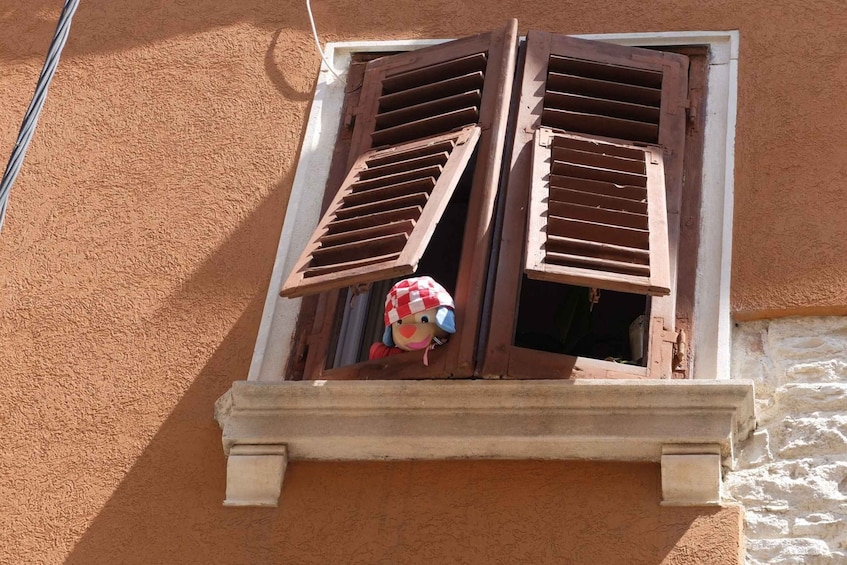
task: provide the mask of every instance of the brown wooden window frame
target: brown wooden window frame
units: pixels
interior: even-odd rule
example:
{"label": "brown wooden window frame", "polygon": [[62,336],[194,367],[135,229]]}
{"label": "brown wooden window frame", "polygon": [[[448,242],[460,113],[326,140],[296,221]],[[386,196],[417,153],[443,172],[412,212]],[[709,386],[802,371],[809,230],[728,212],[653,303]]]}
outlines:
{"label": "brown wooden window frame", "polygon": [[[702,111],[687,115],[685,158],[678,154],[670,173],[668,197],[672,232],[676,229],[677,272],[683,272],[676,282],[672,299],[654,299],[652,313],[665,312],[672,323],[654,315],[650,324],[651,344],[647,367],[636,367],[517,348],[508,343],[512,337],[498,341],[496,329],[508,326],[500,318],[495,325],[490,323],[491,303],[483,305],[486,271],[497,265],[501,269],[509,265],[509,219],[505,218],[499,261],[489,263],[488,248],[475,250],[472,260],[465,260],[469,240],[492,227],[491,217],[466,230],[462,266],[466,273],[473,273],[474,283],[456,297],[461,334],[445,346],[431,352],[429,367],[423,366],[417,355],[411,354],[334,369],[325,369],[326,356],[331,345],[337,313],[344,305],[345,294],[335,291],[304,300],[294,346],[286,374],[296,379],[381,379],[465,377],[480,376],[503,378],[567,378],[578,377],[631,378],[683,376],[691,357],[676,349],[677,335],[691,330],[699,212],[699,178],[702,161],[702,137],[705,114],[701,108],[705,98],[706,48],[676,48],[698,62],[689,69],[697,87],[687,93],[697,98],[684,100],[685,106],[696,105]],[[333,162],[331,177],[339,178],[363,146],[361,130],[351,134],[349,126],[358,119],[363,105],[359,90],[367,61],[354,61],[349,76],[343,123]],[[500,171],[484,164],[496,161],[495,153],[502,150],[502,140],[482,140],[474,181],[486,185],[488,203],[494,200]],[[507,353],[505,365],[491,352],[498,346]],[[686,176],[686,199],[681,199],[683,168]],[[511,188],[501,207],[510,209],[509,199],[515,197]],[[493,308],[497,308],[497,291],[502,288],[498,275]],[[523,133],[512,123],[508,129],[518,137]],[[466,303],[472,286],[475,304]],[[512,177],[516,169],[514,159],[510,165]],[[500,127],[505,127],[505,118],[499,115]],[[681,234],[678,228],[680,224],[686,227]],[[349,157],[344,156],[350,146]]]}

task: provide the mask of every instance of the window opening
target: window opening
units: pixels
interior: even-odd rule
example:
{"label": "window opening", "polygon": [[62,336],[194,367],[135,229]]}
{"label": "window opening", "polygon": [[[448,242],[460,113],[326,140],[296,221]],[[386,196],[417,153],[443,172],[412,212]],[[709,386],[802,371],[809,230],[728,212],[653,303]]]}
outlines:
{"label": "window opening", "polygon": [[[528,349],[635,365],[643,365],[643,344],[633,347],[631,340],[643,334],[640,323],[647,313],[649,300],[642,295],[534,280],[524,276],[522,280],[520,300],[513,345]],[[597,298],[592,300],[592,293],[597,293]]]}
{"label": "window opening", "polygon": [[[366,291],[360,292],[353,286],[346,291],[346,303],[343,307],[343,314],[334,331],[335,355],[328,362],[328,368],[337,368],[368,360],[368,355],[371,344],[382,339],[384,328],[383,314],[385,297],[392,286],[402,278],[397,277],[372,283]],[[451,295],[455,294],[461,254],[461,246],[468,214],[473,172],[477,155],[474,155],[462,176],[420,261],[414,276],[429,275],[441,284]]]}
{"label": "window opening", "polygon": [[[613,362],[623,365],[653,366],[648,357],[648,348],[661,340],[673,340],[673,330],[661,332],[661,339],[650,339],[650,330],[655,327],[649,316],[655,300],[648,296],[601,289],[599,300],[592,300],[593,289],[585,286],[530,279],[520,273],[517,288],[519,297],[514,309],[511,337],[507,343],[518,349],[507,369],[494,373],[504,377],[528,378],[553,368],[555,372],[545,376],[566,377],[568,362],[560,362],[548,357],[530,358],[527,354],[537,352]],[[324,355],[324,369],[342,367],[367,360],[370,345],[381,338],[383,330],[383,302],[388,289],[402,276],[371,283],[368,292],[358,294],[350,288],[336,294],[338,298],[329,339],[331,355]],[[431,246],[424,252],[415,275],[431,275],[454,294],[459,270],[463,232],[473,213],[468,211],[470,193],[477,157],[474,153],[433,233]],[[701,163],[702,144],[695,151],[685,154],[686,182]],[[363,367],[358,373],[344,372],[337,378],[383,378],[375,367]],[[703,61],[707,60],[707,49],[690,48],[665,49],[680,52]],[[430,378],[437,373],[403,369],[395,378]],[[489,305],[483,315],[482,334],[497,323]],[[702,105],[697,106],[699,113],[688,117],[690,129],[703,121]],[[655,309],[660,319],[673,319],[673,307]],[[702,100],[705,84],[703,71],[696,85],[698,100]],[[703,136],[701,132],[686,131],[687,146],[693,137]],[[496,257],[488,265],[489,273],[496,270]],[[347,111],[343,127],[352,130]],[[683,210],[684,226],[692,226]],[[482,367],[477,374],[490,375]],[[396,367],[383,367],[389,374]],[[689,279],[693,273],[679,273]],[[601,134],[600,139],[616,141]],[[485,292],[492,288],[490,279]],[[679,218],[678,204],[674,218]],[[589,374],[596,374],[592,364]],[[326,324],[323,330],[317,329],[327,335]],[[621,367],[622,374],[630,372]]]}

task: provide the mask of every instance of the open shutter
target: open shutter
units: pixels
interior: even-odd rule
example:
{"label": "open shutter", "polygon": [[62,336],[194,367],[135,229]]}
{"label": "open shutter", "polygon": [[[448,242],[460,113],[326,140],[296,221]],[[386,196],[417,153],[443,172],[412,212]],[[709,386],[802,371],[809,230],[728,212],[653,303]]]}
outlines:
{"label": "open shutter", "polygon": [[539,72],[525,76],[524,93],[531,92],[538,112],[530,182],[530,209],[527,228],[526,272],[529,277],[570,284],[660,296],[671,292],[669,241],[663,151],[657,144],[664,141],[670,155],[674,148],[669,142],[680,135],[673,115],[683,112],[680,98],[684,58],[676,55],[602,44],[562,36],[533,32],[528,37],[528,60]]}
{"label": "open shutter", "polygon": [[[357,107],[350,113],[353,130],[348,173],[280,293],[292,297],[413,274],[437,224],[479,141],[484,157],[477,160],[473,193],[479,201],[479,217],[468,222],[468,235],[478,231],[489,232],[505,126],[504,92],[508,92],[513,63],[505,58],[515,50],[507,45],[515,40],[516,21],[505,28],[405,53],[378,58],[367,63]],[[493,137],[482,132],[496,124]],[[479,246],[478,255],[487,255],[487,246]]]}
{"label": "open shutter", "polygon": [[[537,377],[543,374],[583,374],[587,369],[564,354],[546,354],[514,345],[523,276],[577,285],[651,295],[649,310],[651,318],[661,318],[668,329],[673,326],[674,308],[673,299],[685,135],[688,58],[678,54],[604,43],[535,31],[528,32],[507,190],[493,304],[499,320],[490,328],[480,375]],[[621,149],[637,152],[624,159],[609,159],[610,153]],[[632,164],[642,163],[645,172],[631,175]],[[533,364],[535,359],[546,358],[543,370]],[[643,185],[631,188],[636,176]]]}
{"label": "open shutter", "polygon": [[665,295],[670,293],[667,221],[662,153],[659,148],[619,144],[555,132],[547,128],[536,130],[533,152],[525,270],[529,277],[555,282],[642,294]]}
{"label": "open shutter", "polygon": [[400,144],[387,149],[369,151],[357,160],[318,226],[304,252],[282,289],[282,296],[299,296],[338,287],[365,283],[414,273],[417,265],[476,145],[480,132],[479,126],[469,126],[457,132]]}

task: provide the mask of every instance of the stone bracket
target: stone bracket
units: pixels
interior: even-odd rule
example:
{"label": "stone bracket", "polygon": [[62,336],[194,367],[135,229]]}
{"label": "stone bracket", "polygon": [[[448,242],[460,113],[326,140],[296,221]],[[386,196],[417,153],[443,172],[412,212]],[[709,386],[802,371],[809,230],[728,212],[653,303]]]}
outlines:
{"label": "stone bracket", "polygon": [[274,507],[278,506],[284,475],[288,461],[287,445],[241,445],[235,444],[230,449],[227,461],[227,480],[225,506],[253,506]]}
{"label": "stone bracket", "polygon": [[696,506],[720,504],[721,479],[721,448],[719,444],[683,444],[681,445],[664,445],[662,449],[661,464],[662,506]]}

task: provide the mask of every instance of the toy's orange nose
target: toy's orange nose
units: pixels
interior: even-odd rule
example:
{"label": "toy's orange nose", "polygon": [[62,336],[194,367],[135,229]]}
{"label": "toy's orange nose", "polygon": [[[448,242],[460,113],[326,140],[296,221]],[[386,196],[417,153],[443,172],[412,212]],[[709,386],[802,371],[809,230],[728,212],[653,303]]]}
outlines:
{"label": "toy's orange nose", "polygon": [[404,325],[399,328],[400,334],[407,339],[414,335],[416,328],[414,325]]}

